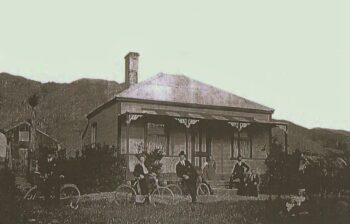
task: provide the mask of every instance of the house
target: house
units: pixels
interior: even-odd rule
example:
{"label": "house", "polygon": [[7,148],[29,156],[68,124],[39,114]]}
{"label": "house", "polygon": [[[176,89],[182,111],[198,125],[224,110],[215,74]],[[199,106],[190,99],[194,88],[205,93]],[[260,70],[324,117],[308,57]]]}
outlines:
{"label": "house", "polygon": [[45,155],[49,152],[57,152],[61,147],[57,140],[42,131],[38,129],[36,131],[36,143],[38,151],[34,152],[30,162],[29,160],[30,146],[32,126],[30,122],[24,121],[6,130],[5,133],[8,140],[9,148],[8,152],[6,154],[6,161],[8,161],[8,165],[14,170],[16,174],[20,175],[24,175],[28,173],[29,169],[29,162],[33,163],[33,167],[34,171],[37,168],[38,160],[41,155]]}
{"label": "house", "polygon": [[5,160],[7,149],[7,139],[5,133],[6,132],[1,129],[0,130],[0,169],[2,169],[5,165]]}
{"label": "house", "polygon": [[161,73],[142,82],[138,82],[138,62],[139,54],[132,52],[125,56],[125,85],[126,89],[116,94],[114,98],[96,108],[87,115],[87,125],[82,135],[82,145],[108,144],[118,146],[127,159],[128,167],[127,171],[132,172],[134,166],[137,161],[136,155],[141,145],[144,150],[148,151],[158,148],[162,149],[165,155],[162,161],[163,165],[163,173],[174,176],[179,151],[185,151],[188,159],[198,168],[211,156],[216,160],[218,177],[226,178],[231,172],[236,158],[240,155],[252,166],[262,172],[266,169],[264,163],[271,146],[273,128],[280,128],[285,137],[285,149],[287,153],[287,124],[272,120],[273,109],[212,86],[182,75],[173,75]]}

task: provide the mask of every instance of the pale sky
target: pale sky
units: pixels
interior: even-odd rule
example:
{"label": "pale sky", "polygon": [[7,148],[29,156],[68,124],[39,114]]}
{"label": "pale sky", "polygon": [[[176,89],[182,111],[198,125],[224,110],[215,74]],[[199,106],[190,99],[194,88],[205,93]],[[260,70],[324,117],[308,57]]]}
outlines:
{"label": "pale sky", "polygon": [[224,1],[164,0],[102,1],[62,0],[58,1],[42,0],[21,1],[15,0],[0,0],[0,72],[7,72],[43,82],[70,82],[83,77],[113,80],[120,82],[124,82],[124,56],[130,51],[140,52],[139,80],[143,80],[162,72],[177,74],[182,74],[229,91],[275,109],[274,119],[286,119],[309,128],[321,127],[350,130],[350,87],[350,0],[232,0]]}

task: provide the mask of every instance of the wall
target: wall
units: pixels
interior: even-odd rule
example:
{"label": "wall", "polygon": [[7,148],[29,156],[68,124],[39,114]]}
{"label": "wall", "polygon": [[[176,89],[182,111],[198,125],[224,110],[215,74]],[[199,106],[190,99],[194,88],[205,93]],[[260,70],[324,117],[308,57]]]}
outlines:
{"label": "wall", "polygon": [[253,153],[252,157],[256,159],[266,159],[268,153],[270,148],[269,133],[270,132],[269,127],[263,126],[258,126],[251,130],[252,141],[253,147]]}
{"label": "wall", "polygon": [[[225,175],[230,174],[234,165],[236,162],[236,154],[231,155],[231,138],[235,133],[237,136],[237,131],[230,126],[211,121],[212,125],[207,126],[206,122],[202,121],[191,127],[193,129],[206,131],[209,139],[211,135],[211,141],[210,146],[213,156],[217,163],[217,172]],[[175,167],[178,160],[178,153],[182,150],[186,152],[186,137],[185,133],[186,129],[184,125],[180,124],[172,118],[168,118],[168,120],[163,122],[166,126],[167,131],[169,138],[168,148],[166,148],[166,156],[162,159],[164,173],[175,173]],[[269,127],[267,126],[254,124],[242,130],[241,135],[246,136],[250,135],[252,139],[252,158],[244,158],[251,167],[258,169],[258,172],[265,172],[266,168],[264,163],[269,147]],[[129,170],[133,172],[134,167],[137,162],[136,154],[138,153],[138,145],[144,145],[147,133],[145,129],[147,122],[150,122],[146,116],[145,116],[135,121],[132,121],[129,127],[130,142],[129,143]],[[123,121],[121,129],[121,145],[122,153],[126,153],[126,125]],[[190,136],[190,129],[188,138],[189,142],[189,149],[191,149]],[[204,147],[205,142],[202,138],[202,147]],[[159,122],[162,118],[156,118]]]}
{"label": "wall", "polygon": [[118,127],[118,111],[119,105],[116,103],[106,108],[88,120],[88,126],[84,136],[83,137],[82,141],[82,145],[90,145],[91,143],[91,137],[92,127],[91,129],[92,124],[96,123],[97,125],[97,134],[96,143],[103,144],[113,145],[117,145]]}
{"label": "wall", "polygon": [[5,134],[4,135],[1,131],[0,133],[0,158],[5,158],[6,155],[7,141]]}

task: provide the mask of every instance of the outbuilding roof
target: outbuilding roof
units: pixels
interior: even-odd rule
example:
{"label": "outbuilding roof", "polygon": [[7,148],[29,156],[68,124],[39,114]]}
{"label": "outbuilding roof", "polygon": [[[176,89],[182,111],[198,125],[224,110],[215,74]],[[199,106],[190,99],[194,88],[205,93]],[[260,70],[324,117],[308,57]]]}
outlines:
{"label": "outbuilding roof", "polygon": [[[30,127],[33,125],[29,122],[27,121],[23,121],[21,122],[20,122],[13,126],[7,129],[6,132],[8,132],[19,126],[24,124],[29,126]],[[58,143],[58,140],[49,135],[37,128],[36,127],[36,131],[47,137],[51,139],[57,143]]]}
{"label": "outbuilding roof", "polygon": [[116,95],[117,98],[129,98],[143,100],[161,101],[168,102],[191,104],[210,106],[214,106],[238,108],[258,110],[269,112],[273,112],[273,109],[249,100],[213,86],[206,84],[183,75],[175,75],[160,73],[159,74],[151,78],[133,85]]}

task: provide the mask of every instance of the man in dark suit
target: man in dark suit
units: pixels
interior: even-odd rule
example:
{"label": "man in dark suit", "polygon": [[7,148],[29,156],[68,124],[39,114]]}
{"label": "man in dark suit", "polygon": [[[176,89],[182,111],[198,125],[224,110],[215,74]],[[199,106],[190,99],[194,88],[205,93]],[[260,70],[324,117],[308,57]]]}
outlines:
{"label": "man in dark suit", "polygon": [[54,189],[54,200],[56,204],[58,204],[60,195],[60,185],[58,164],[56,158],[55,160],[54,155],[53,153],[49,153],[47,158],[46,161],[43,161],[43,165],[41,171],[43,173],[46,180],[45,185],[45,193],[44,191],[45,200],[48,202],[50,198],[50,194],[52,189]]}
{"label": "man in dark suit", "polygon": [[250,169],[248,165],[244,162],[242,160],[242,156],[239,155],[238,157],[238,161],[235,165],[232,171],[232,174],[230,178],[230,189],[231,187],[232,189],[234,180],[238,178],[240,182],[239,185],[238,194],[243,194],[244,187],[244,183],[245,173],[249,171]]}
{"label": "man in dark suit", "polygon": [[176,173],[179,178],[181,178],[182,184],[188,189],[192,199],[192,202],[195,203],[196,201],[196,186],[198,174],[192,164],[187,160],[186,160],[184,151],[181,151],[179,155],[180,159],[176,166]]}

